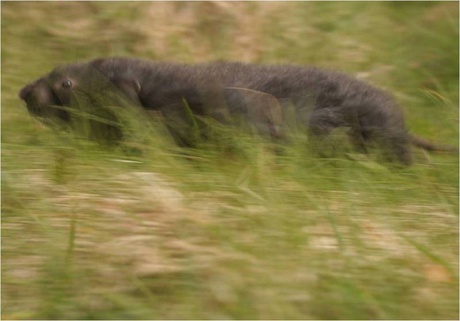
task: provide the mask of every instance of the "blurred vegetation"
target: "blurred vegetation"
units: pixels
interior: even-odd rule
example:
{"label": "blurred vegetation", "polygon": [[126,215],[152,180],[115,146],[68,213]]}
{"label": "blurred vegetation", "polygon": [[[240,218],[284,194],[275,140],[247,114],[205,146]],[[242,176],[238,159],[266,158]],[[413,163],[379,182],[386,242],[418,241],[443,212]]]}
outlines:
{"label": "blurred vegetation", "polygon": [[405,112],[410,131],[435,141],[458,146],[458,2],[2,2],[2,319],[458,319],[458,156],[415,152],[417,163],[409,168],[395,168],[346,151],[340,157],[318,158],[310,154],[304,135],[293,131],[294,142],[278,151],[262,138],[214,124],[215,137],[198,148],[185,151],[175,146],[159,124],[133,116],[126,128],[130,138],[123,148],[107,149],[69,133],[52,131],[31,118],[17,95],[22,86],[52,69],[57,64],[105,56],[132,56],[192,63],[219,59],[266,63],[291,63],[314,65],[345,71],[393,92]]}

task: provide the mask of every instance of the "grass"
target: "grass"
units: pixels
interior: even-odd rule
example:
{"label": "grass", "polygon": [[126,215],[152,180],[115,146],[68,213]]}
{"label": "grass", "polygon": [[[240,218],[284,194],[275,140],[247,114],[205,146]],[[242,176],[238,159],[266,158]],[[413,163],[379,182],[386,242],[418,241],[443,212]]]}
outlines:
{"label": "grass", "polygon": [[[415,152],[416,165],[401,169],[345,150],[333,151],[328,159],[312,155],[301,132],[292,130],[293,144],[275,147],[263,138],[212,123],[213,139],[201,141],[198,149],[179,149],[158,123],[131,115],[125,125],[130,140],[120,148],[104,148],[73,133],[56,132],[32,119],[16,95],[24,84],[50,70],[58,63],[108,55],[130,55],[190,62],[215,59],[312,64],[347,71],[393,92],[405,111],[410,131],[446,144],[458,145],[458,6],[456,2],[402,3],[380,2],[348,3],[282,2],[190,3],[2,2],[2,319],[458,319],[458,156]],[[343,146],[340,135],[332,138],[331,146]]]}

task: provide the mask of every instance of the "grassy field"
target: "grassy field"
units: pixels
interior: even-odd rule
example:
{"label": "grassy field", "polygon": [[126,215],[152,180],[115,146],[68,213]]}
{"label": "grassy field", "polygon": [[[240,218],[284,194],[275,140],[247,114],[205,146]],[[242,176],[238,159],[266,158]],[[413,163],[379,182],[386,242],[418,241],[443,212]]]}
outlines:
{"label": "grassy field", "polygon": [[46,128],[33,119],[17,96],[21,87],[61,63],[103,56],[124,55],[185,62],[196,62],[220,59],[267,63],[294,63],[320,66],[345,71],[392,92],[403,108],[411,131],[436,142],[458,145],[458,2],[177,2],[2,2],[2,77],[1,81],[2,131],[2,319],[459,319],[458,256],[458,155],[429,154],[414,149],[416,164],[402,169],[346,150],[333,157],[319,158],[311,154],[304,134],[293,132],[293,143],[274,153],[271,143],[245,132],[215,126],[218,137],[202,144],[201,148],[185,150],[176,147],[158,124],[133,118],[129,148],[104,149],[75,135]]}

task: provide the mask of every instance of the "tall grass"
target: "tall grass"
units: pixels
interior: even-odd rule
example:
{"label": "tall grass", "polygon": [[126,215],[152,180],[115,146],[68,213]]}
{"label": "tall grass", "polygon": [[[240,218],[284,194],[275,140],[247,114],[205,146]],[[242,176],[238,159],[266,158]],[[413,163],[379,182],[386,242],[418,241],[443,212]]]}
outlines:
{"label": "tall grass", "polygon": [[[190,62],[212,59],[229,59],[269,63],[286,62],[317,65],[347,71],[393,92],[405,111],[411,131],[446,144],[458,144],[458,4],[454,2],[419,3],[225,2],[104,3],[90,2],[2,2],[2,318],[7,319],[458,319],[458,156],[415,152],[416,165],[406,168],[398,168],[349,150],[339,131],[330,138],[328,158],[312,153],[302,128],[291,128],[289,144],[278,144],[254,133],[192,116],[195,126],[207,125],[208,140],[196,136],[195,148],[179,148],[168,134],[159,116],[115,107],[115,126],[125,133],[119,145],[103,147],[74,131],[53,130],[30,118],[16,94],[25,83],[47,72],[57,63],[108,55],[130,55]],[[99,120],[80,113],[81,132]]]}

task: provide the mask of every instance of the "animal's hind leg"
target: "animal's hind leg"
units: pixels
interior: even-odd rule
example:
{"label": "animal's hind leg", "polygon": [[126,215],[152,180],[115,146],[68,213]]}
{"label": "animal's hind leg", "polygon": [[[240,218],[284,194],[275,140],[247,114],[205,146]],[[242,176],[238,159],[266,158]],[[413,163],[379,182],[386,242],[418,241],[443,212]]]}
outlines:
{"label": "animal's hind leg", "polygon": [[412,154],[410,148],[410,141],[404,134],[398,133],[392,135],[387,132],[372,131],[361,129],[352,129],[348,133],[351,141],[356,149],[361,152],[367,153],[372,146],[380,146],[384,158],[389,161],[398,161],[405,165],[410,165],[412,162]]}
{"label": "animal's hind leg", "polygon": [[351,128],[347,133],[350,141],[354,148],[359,152],[364,153],[368,153],[369,141],[371,136],[370,133],[359,128],[359,129],[355,128]]}
{"label": "animal's hind leg", "polygon": [[392,129],[387,128],[383,131],[378,133],[378,134],[375,138],[376,143],[377,143],[382,156],[388,161],[393,162],[398,162],[404,165],[411,165],[413,161],[412,156],[411,145],[409,137],[405,132],[397,130],[392,132]]}
{"label": "animal's hind leg", "polygon": [[394,154],[399,162],[405,165],[411,165],[413,161],[412,157],[411,148],[410,150],[411,145],[408,139],[395,139],[390,142],[390,150],[389,152]]}

